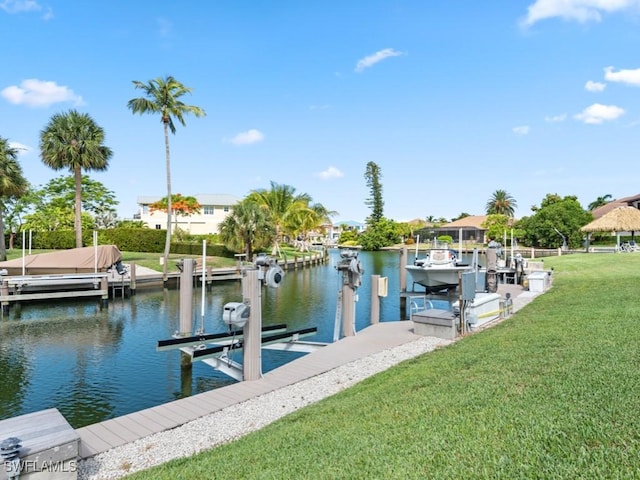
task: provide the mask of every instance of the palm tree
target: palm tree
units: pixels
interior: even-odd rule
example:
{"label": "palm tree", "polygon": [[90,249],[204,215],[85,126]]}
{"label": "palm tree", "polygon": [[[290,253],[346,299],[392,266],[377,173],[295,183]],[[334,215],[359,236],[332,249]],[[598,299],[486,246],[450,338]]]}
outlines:
{"label": "palm tree", "polygon": [[185,86],[170,76],[153,79],[146,83],[138,81],[133,81],[134,87],[143,91],[146,96],[129,100],[128,107],[135,114],[143,114],[148,113],[160,115],[164,130],[166,163],[167,201],[167,231],[163,259],[163,281],[167,282],[167,266],[170,247],[171,235],[172,205],[169,135],[169,130],[174,135],[176,131],[174,119],[178,120],[182,125],[186,126],[184,118],[185,114],[192,114],[199,118],[206,115],[203,109],[196,106],[184,104],[179,98],[186,94],[191,93],[192,89]]}
{"label": "palm tree", "polygon": [[0,261],[6,260],[6,250],[4,230],[4,215],[5,207],[4,200],[8,198],[16,198],[25,193],[28,188],[28,183],[24,177],[21,167],[17,160],[18,150],[10,145],[7,139],[0,137],[0,240]]}
{"label": "palm tree", "polygon": [[304,208],[297,210],[291,219],[288,226],[292,229],[292,233],[301,239],[300,250],[303,251],[308,249],[308,236],[309,232],[313,231],[326,224],[331,223],[330,218],[338,213],[334,211],[330,211],[320,203],[313,203]]}
{"label": "palm tree", "polygon": [[75,211],[74,226],[77,248],[83,247],[82,234],[82,171],[92,170],[103,171],[107,169],[109,160],[112,155],[111,149],[103,145],[105,133],[88,114],[82,114],[75,110],[71,110],[67,113],[53,115],[50,121],[40,133],[40,144],[41,158],[44,163],[55,170],[66,169],[73,173],[75,182]]}
{"label": "palm tree", "polygon": [[598,197],[597,198],[597,199],[589,204],[587,208],[590,212],[597,208],[601,206],[605,205],[610,202],[612,198],[612,194],[606,194],[606,195]]}
{"label": "palm tree", "polygon": [[273,233],[270,227],[266,210],[256,203],[248,199],[244,199],[233,207],[231,213],[219,225],[219,233],[221,241],[232,250],[244,250],[247,260],[251,260],[254,249],[267,243]]}
{"label": "palm tree", "polygon": [[515,210],[517,204],[514,198],[504,190],[496,190],[486,204],[486,212],[488,215],[495,214],[501,214],[511,218],[514,216]]}
{"label": "palm tree", "polygon": [[252,191],[248,198],[259,205],[266,210],[270,221],[275,231],[274,242],[271,255],[275,255],[279,253],[279,242],[282,236],[288,232],[288,226],[295,221],[297,215],[300,215],[301,210],[308,210],[308,206],[312,199],[308,194],[295,194],[295,188],[291,186],[278,184],[272,181],[270,190],[262,189]]}

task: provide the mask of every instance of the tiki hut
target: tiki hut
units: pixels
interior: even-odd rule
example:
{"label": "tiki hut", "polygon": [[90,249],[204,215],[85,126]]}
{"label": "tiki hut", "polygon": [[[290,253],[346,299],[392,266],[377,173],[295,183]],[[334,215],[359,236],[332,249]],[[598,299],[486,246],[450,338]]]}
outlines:
{"label": "tiki hut", "polygon": [[640,210],[634,207],[628,206],[621,206],[615,208],[599,218],[582,227],[581,231],[589,233],[594,232],[612,232],[616,234],[616,242],[619,246],[619,236],[621,232],[631,232],[633,238],[634,231],[640,231]]}

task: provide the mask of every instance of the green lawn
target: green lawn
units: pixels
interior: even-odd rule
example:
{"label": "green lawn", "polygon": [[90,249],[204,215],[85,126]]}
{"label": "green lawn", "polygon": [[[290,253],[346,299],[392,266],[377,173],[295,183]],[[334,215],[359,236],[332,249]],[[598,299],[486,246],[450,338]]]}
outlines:
{"label": "green lawn", "polygon": [[553,288],[500,325],[468,337],[452,345],[401,364],[321,402],[301,410],[232,443],[131,476],[135,479],[246,478],[259,479],[305,478],[436,478],[441,479],[514,478],[640,478],[640,298],[640,254],[582,254],[544,259],[547,266],[555,268]]}

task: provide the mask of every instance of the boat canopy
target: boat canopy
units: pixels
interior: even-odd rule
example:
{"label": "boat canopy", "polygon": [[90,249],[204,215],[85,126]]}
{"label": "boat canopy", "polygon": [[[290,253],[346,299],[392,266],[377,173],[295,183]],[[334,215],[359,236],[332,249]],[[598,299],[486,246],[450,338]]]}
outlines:
{"label": "boat canopy", "polygon": [[101,245],[96,246],[77,248],[52,252],[29,255],[0,263],[0,269],[7,269],[7,275],[14,276],[23,274],[23,264],[24,266],[24,274],[31,275],[63,274],[82,273],[105,272],[123,258],[119,249],[114,245]]}

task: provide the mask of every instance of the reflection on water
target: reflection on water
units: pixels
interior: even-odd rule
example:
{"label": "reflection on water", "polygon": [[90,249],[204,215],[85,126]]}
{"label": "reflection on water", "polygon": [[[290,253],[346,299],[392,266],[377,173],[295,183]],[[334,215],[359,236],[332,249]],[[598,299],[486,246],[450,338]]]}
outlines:
{"label": "reflection on water", "polygon": [[[199,361],[184,370],[180,367],[180,351],[156,352],[157,340],[170,338],[179,326],[179,291],[158,289],[149,291],[139,290],[136,296],[125,299],[117,298],[110,302],[108,309],[100,310],[94,301],[82,299],[22,305],[19,316],[13,314],[0,320],[0,419],[53,407],[57,408],[75,428],[230,384],[235,381]],[[316,326],[319,333],[307,340],[327,342],[332,340],[338,290],[341,286],[341,277],[335,267],[339,258],[337,251],[331,251],[331,261],[324,265],[287,272],[279,289],[262,289],[263,325],[286,323],[290,330]],[[381,300],[381,321],[399,320],[399,252],[364,252],[359,255],[365,271],[356,309],[356,329],[360,330],[370,324],[370,274],[389,277],[389,296]],[[206,292],[204,318],[201,313],[201,290],[194,289],[194,330],[204,323],[207,332],[222,332],[227,330],[221,318],[224,304],[242,299],[240,282],[216,282],[211,292]],[[298,357],[299,353],[265,350],[262,355],[264,373]],[[243,360],[239,352],[236,360]]]}

